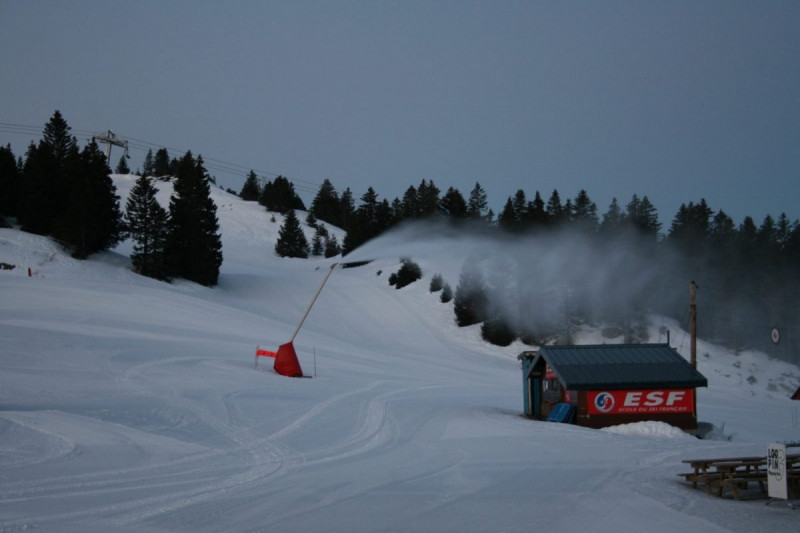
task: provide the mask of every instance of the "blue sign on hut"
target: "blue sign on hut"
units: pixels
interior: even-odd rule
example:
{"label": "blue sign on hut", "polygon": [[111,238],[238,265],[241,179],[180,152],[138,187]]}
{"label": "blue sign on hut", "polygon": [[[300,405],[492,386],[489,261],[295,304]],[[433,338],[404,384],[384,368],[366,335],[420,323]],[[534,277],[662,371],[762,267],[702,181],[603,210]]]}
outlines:
{"label": "blue sign on hut", "polygon": [[537,351],[525,351],[517,357],[522,363],[525,414],[531,418],[574,422],[578,425],[595,428],[649,420],[662,421],[690,432],[697,430],[696,387],[707,387],[707,379],[667,344],[625,344],[621,345],[585,345],[543,346]]}

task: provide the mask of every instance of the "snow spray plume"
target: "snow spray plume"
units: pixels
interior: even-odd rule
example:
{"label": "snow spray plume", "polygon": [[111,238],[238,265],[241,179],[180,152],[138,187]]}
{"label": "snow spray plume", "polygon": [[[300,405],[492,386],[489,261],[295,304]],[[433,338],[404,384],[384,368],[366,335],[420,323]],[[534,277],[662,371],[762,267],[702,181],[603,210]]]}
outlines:
{"label": "snow spray plume", "polygon": [[412,221],[401,225],[370,241],[347,257],[355,261],[368,258],[397,259],[407,257],[420,262],[426,275],[441,274],[447,282],[455,286],[465,268],[479,272],[487,299],[482,315],[485,319],[499,318],[507,322],[520,335],[544,341],[569,342],[569,327],[577,322],[613,325],[631,341],[645,339],[632,333],[634,326],[641,326],[656,294],[662,274],[671,271],[674,261],[662,251],[657,253],[655,242],[632,232],[611,238],[567,228],[543,230],[534,234],[512,234],[477,224],[455,224],[445,221]]}

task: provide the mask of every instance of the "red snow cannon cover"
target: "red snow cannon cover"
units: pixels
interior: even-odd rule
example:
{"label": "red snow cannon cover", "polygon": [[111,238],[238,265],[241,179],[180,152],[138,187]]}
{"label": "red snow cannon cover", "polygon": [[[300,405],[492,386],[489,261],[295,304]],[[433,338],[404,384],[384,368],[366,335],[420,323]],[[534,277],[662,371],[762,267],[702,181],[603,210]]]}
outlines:
{"label": "red snow cannon cover", "polygon": [[303,373],[300,365],[292,342],[290,342],[280,346],[277,353],[274,364],[274,370],[279,374],[290,377],[303,377]]}

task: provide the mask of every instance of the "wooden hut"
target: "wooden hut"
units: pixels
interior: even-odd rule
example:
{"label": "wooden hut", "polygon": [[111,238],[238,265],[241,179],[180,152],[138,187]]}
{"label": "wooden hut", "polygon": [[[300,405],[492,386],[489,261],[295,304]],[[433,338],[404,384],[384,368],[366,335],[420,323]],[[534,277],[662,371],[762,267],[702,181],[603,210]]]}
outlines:
{"label": "wooden hut", "polygon": [[568,404],[574,407],[574,423],[583,426],[597,428],[627,423],[651,420],[662,421],[690,432],[697,430],[696,387],[707,387],[707,379],[694,368],[676,351],[666,344],[545,346],[536,351],[525,351],[518,356],[522,363],[525,414],[535,419],[546,419],[556,404]]}

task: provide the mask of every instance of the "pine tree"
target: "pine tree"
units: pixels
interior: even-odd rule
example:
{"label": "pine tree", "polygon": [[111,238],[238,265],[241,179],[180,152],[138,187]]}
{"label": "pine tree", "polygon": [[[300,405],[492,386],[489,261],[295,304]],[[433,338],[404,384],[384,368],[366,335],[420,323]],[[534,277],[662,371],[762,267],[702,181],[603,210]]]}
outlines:
{"label": "pine tree", "polygon": [[151,149],[149,149],[144,159],[143,166],[143,175],[149,176],[153,175],[153,154]]}
{"label": "pine tree", "polygon": [[17,216],[19,208],[19,196],[20,180],[19,169],[12,151],[10,144],[5,147],[0,146],[0,218]]}
{"label": "pine tree", "polygon": [[476,219],[481,219],[485,217],[486,211],[488,204],[488,198],[487,194],[480,184],[477,182],[470,193],[467,205],[467,214],[469,218]]}
{"label": "pine tree", "polygon": [[454,307],[455,319],[458,326],[461,327],[467,326],[482,322],[486,319],[486,315],[488,300],[482,274],[478,269],[466,264],[460,275],[459,282],[455,292]]}
{"label": "pine tree", "polygon": [[467,205],[465,200],[461,193],[456,189],[450,186],[440,202],[440,209],[446,214],[453,218],[458,219],[466,218],[467,214]]}
{"label": "pine tree", "polygon": [[79,153],[75,138],[70,136],[70,128],[57,109],[44,128],[43,138],[36,147],[32,142],[27,152],[22,171],[20,190],[20,207],[18,215],[23,230],[42,235],[52,234],[55,223],[63,211],[66,192],[66,178],[79,167]]}
{"label": "pine tree", "polygon": [[309,253],[309,246],[294,210],[291,209],[286,213],[284,222],[279,231],[279,237],[275,246],[275,252],[282,257],[307,258]]}
{"label": "pine tree", "polygon": [[625,217],[617,201],[616,197],[613,197],[607,212],[604,215],[599,227],[600,232],[604,235],[612,237],[617,236],[621,230],[625,222]]}
{"label": "pine tree", "polygon": [[295,191],[292,183],[286,178],[282,176],[278,176],[271,182],[267,182],[263,188],[259,203],[265,206],[267,210],[285,214],[290,210],[305,210],[305,206],[302,200]]}
{"label": "pine tree", "polygon": [[704,248],[709,234],[710,218],[713,213],[703,198],[697,205],[692,202],[687,205],[682,203],[672,223],[668,237],[671,242],[688,257],[698,257]]}
{"label": "pine tree", "polygon": [[309,211],[317,218],[338,227],[342,227],[341,211],[340,200],[339,196],[330,180],[325,179],[319,189],[315,197],[312,201]]}
{"label": "pine tree", "polygon": [[324,257],[329,258],[334,257],[342,253],[341,248],[335,235],[331,235],[325,238],[324,253]]}
{"label": "pine tree", "polygon": [[534,200],[529,203],[527,207],[527,223],[531,228],[538,229],[547,225],[548,217],[544,202],[541,197],[540,193],[537,189]]}
{"label": "pine tree", "polygon": [[560,196],[557,190],[554,190],[551,195],[546,205],[546,210],[548,222],[553,225],[557,225],[564,221],[565,217],[565,209],[561,201]]}
{"label": "pine tree", "polygon": [[56,110],[51,118],[44,128],[43,133],[43,138],[41,142],[49,148],[58,165],[61,166],[65,164],[68,156],[77,145],[75,138],[70,134],[71,128],[58,110]]}
{"label": "pine tree", "polygon": [[527,207],[528,203],[524,191],[520,188],[515,194],[512,201],[513,208],[515,220],[518,226],[526,219],[528,218]]}
{"label": "pine tree", "polygon": [[378,219],[380,214],[378,196],[372,187],[369,187],[367,191],[361,198],[361,204],[351,218],[343,244],[343,253],[346,255],[362,244],[381,233],[386,228],[385,221]]}
{"label": "pine tree", "polygon": [[595,233],[599,225],[597,213],[597,206],[590,198],[585,189],[581,189],[576,197],[572,209],[572,221],[580,230],[589,233]]}
{"label": "pine tree", "polygon": [[114,173],[124,175],[130,174],[130,169],[127,163],[127,158],[123,154],[120,158]]}
{"label": "pine tree", "polygon": [[442,291],[440,297],[440,301],[443,303],[447,303],[451,301],[453,297],[453,294],[451,286],[445,282],[442,288]]}
{"label": "pine tree", "polygon": [[404,194],[401,202],[402,210],[402,219],[406,219],[417,218],[421,216],[421,212],[418,193],[416,188],[412,185],[407,188]]}
{"label": "pine tree", "polygon": [[153,160],[152,171],[154,176],[161,177],[174,175],[177,168],[171,168],[172,166],[170,162],[168,152],[166,148],[162,148],[157,151]]}
{"label": "pine tree", "polygon": [[514,231],[518,226],[518,222],[512,198],[509,197],[506,202],[503,209],[498,217],[498,222],[500,227],[508,231]]}
{"label": "pine tree", "polygon": [[75,166],[70,165],[66,179],[66,202],[56,221],[52,236],[62,241],[71,251],[74,257],[82,259],[94,253],[114,246],[122,239],[123,233],[122,215],[119,208],[119,201],[105,156],[93,140],[80,154]]}
{"label": "pine tree", "polygon": [[508,346],[516,339],[516,335],[511,327],[505,319],[499,316],[486,320],[481,327],[481,336],[485,341],[498,346]]}
{"label": "pine tree", "polygon": [[433,180],[427,181],[423,179],[417,191],[418,195],[419,217],[428,217],[436,214],[439,206],[439,197],[440,191],[435,185]]}
{"label": "pine tree", "polygon": [[257,176],[254,171],[251,170],[246,179],[239,194],[240,198],[246,201],[258,201],[261,191]]}
{"label": "pine tree", "polygon": [[328,236],[328,232],[324,230],[324,226],[320,225],[316,227],[315,233],[312,239],[311,250],[311,254],[315,256],[321,256],[323,253],[325,248],[324,245],[324,239]]}
{"label": "pine tree", "polygon": [[348,228],[355,211],[353,196],[349,187],[340,195],[340,200],[339,219],[340,223],[339,227],[344,229]]}
{"label": "pine tree", "polygon": [[169,211],[169,236],[167,241],[166,252],[170,275],[183,278],[207,286],[216,285],[223,258],[221,238],[216,213],[216,207],[210,195],[209,177],[201,157],[193,158],[191,152],[187,152],[180,161],[177,167],[173,194],[170,200]]}
{"label": "pine tree", "polygon": [[128,232],[134,243],[131,259],[134,270],[142,275],[158,279],[167,279],[167,274],[165,255],[165,250],[168,234],[168,218],[167,211],[157,203],[156,196],[157,190],[147,176],[141,175],[137,180],[129,195],[126,205],[126,225]]}
{"label": "pine tree", "polygon": [[[661,228],[656,209],[645,195],[641,200],[635,195],[626,207],[627,215],[627,221],[642,234],[650,237],[656,239]],[[711,214],[709,209],[708,216]]]}

